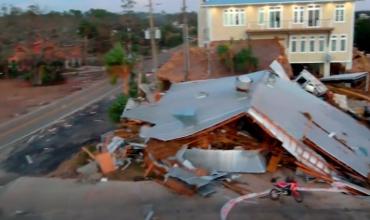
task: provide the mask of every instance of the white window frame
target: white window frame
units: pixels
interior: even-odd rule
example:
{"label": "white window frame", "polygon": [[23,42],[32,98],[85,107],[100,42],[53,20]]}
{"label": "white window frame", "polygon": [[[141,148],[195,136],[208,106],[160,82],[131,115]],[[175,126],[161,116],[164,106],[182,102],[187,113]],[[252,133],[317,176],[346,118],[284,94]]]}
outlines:
{"label": "white window frame", "polygon": [[[330,52],[338,52],[338,36],[336,35],[332,35],[330,38]],[[332,42],[335,41],[334,43]],[[332,47],[334,46],[335,48]]]}
{"label": "white window frame", "polygon": [[[310,36],[308,40],[308,52],[312,53],[316,52],[316,37],[314,36]],[[311,47],[312,45],[313,47],[313,48]],[[312,49],[314,50],[311,50]]]}
{"label": "white window frame", "polygon": [[[295,53],[299,52],[298,49],[298,44],[299,42],[297,37],[296,36],[292,36],[290,39],[290,51],[291,53]],[[295,50],[293,50],[293,42],[295,46]]]}
{"label": "white window frame", "polygon": [[[283,27],[283,7],[281,6],[270,6],[268,10],[268,28],[273,29],[279,29]],[[271,26],[271,12],[280,12],[280,22],[279,27],[275,27]]]}
{"label": "white window frame", "polygon": [[[322,14],[322,7],[319,5],[315,4],[311,4],[307,6],[306,21],[307,19],[306,26],[309,28],[317,28],[321,26]],[[310,18],[309,20],[310,11],[315,11],[318,10],[319,12],[319,18],[316,26],[309,26]]]}
{"label": "white window frame", "polygon": [[[326,37],[324,36],[319,36],[318,39],[318,52],[325,52],[326,48]],[[320,46],[322,45],[323,47]]]}
{"label": "white window frame", "polygon": [[[345,34],[341,34],[343,35],[340,35],[338,42],[339,42],[338,45],[337,51],[340,52],[347,52],[348,48],[348,42],[347,35]],[[344,47],[346,48],[342,49],[342,43],[344,40]]]}
{"label": "white window frame", "polygon": [[[334,19],[333,19],[335,23],[344,23],[345,21],[345,8],[344,4],[338,4],[335,6],[334,15]],[[339,14],[340,13],[342,14]]]}
{"label": "white window frame", "polygon": [[265,25],[266,20],[265,17],[266,19],[265,14],[265,9],[266,8],[262,7],[260,9],[259,7],[258,14],[258,25]]}
{"label": "white window frame", "polygon": [[306,53],[307,45],[307,40],[306,36],[302,36],[300,39],[300,52],[302,53]]}
{"label": "white window frame", "polygon": [[304,6],[294,6],[293,11],[293,24],[303,24],[305,19],[305,10]]}
{"label": "white window frame", "polygon": [[[227,27],[238,26],[245,26],[246,24],[246,12],[244,8],[227,8],[229,9],[224,9],[223,14],[223,25]],[[240,22],[237,22],[238,21]]]}

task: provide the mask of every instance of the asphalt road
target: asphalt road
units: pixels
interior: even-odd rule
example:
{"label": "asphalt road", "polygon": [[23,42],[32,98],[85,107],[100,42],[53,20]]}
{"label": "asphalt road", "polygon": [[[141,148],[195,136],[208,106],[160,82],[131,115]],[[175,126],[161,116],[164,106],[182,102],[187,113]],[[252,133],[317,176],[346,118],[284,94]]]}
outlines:
{"label": "asphalt road", "polygon": [[[52,171],[62,162],[80,150],[81,146],[92,143],[98,142],[101,135],[108,131],[114,130],[115,126],[109,119],[107,113],[108,109],[114,100],[116,95],[120,93],[121,89],[120,84],[112,86],[107,79],[96,83],[88,88],[58,100],[40,109],[0,125],[0,185],[24,175],[45,175]],[[161,65],[169,59],[173,50],[163,53],[159,56]],[[144,72],[150,72],[152,61],[149,59],[144,61]]]}
{"label": "asphalt road", "polygon": [[[97,144],[100,140],[101,135],[116,128],[116,125],[110,121],[107,112],[112,103],[116,98],[112,95],[84,109],[61,120],[49,127],[39,131],[17,143],[15,148],[9,148],[10,151],[5,159],[0,162],[0,169],[9,173],[13,173],[19,176],[28,175],[36,176],[45,175],[56,169],[61,163],[69,158],[80,150],[82,146],[90,144]],[[6,179],[2,181],[0,173],[0,186],[2,182],[8,182]]]}
{"label": "asphalt road", "polygon": [[[64,118],[105,98],[120,92],[120,84],[113,86],[110,84],[109,79],[106,79],[78,92],[74,93],[39,109],[2,124],[0,124],[0,151],[8,147],[14,147],[16,143],[42,129],[50,126],[59,120]],[[159,54],[159,65],[161,65],[169,59],[172,53],[176,48]],[[150,72],[153,60],[149,59],[144,61],[143,67],[145,72]]]}
{"label": "asphalt road", "polygon": [[[78,182],[74,180],[31,178],[23,177],[4,187],[2,194],[0,190],[0,219],[19,220],[64,220],[68,219],[89,220],[100,220],[104,219],[115,220],[147,219],[148,213],[152,210],[154,215],[152,219],[170,220],[209,219],[220,219],[220,209],[229,199],[234,198],[235,194],[222,187],[217,187],[217,192],[207,199],[199,196],[181,196],[174,193],[154,181],[142,182],[118,182],[110,181],[91,184]],[[247,219],[260,220],[313,220],[325,219],[346,220],[368,220],[370,216],[370,207],[368,198],[360,198],[334,193],[306,193],[304,203],[297,203],[290,197],[283,197],[278,201],[272,201],[268,198],[252,200],[238,204],[230,213],[228,220],[243,220]]]}
{"label": "asphalt road", "polygon": [[40,130],[49,126],[61,119],[74,113],[106,97],[119,93],[120,89],[119,85],[112,86],[107,78],[104,80],[71,95],[63,98],[28,114],[19,117],[0,125],[0,150],[1,150]]}

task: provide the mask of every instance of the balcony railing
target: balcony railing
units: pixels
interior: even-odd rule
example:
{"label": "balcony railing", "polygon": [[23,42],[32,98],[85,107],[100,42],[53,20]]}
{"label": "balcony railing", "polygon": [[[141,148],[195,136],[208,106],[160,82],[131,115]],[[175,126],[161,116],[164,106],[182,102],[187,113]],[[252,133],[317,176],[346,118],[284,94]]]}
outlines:
{"label": "balcony railing", "polygon": [[286,29],[290,30],[297,29],[308,29],[313,28],[311,29],[328,28],[333,28],[333,24],[332,19],[324,19],[320,20],[303,20],[305,21],[299,23],[295,22],[292,20],[272,21],[258,22],[247,22],[247,29],[250,30],[273,30]]}

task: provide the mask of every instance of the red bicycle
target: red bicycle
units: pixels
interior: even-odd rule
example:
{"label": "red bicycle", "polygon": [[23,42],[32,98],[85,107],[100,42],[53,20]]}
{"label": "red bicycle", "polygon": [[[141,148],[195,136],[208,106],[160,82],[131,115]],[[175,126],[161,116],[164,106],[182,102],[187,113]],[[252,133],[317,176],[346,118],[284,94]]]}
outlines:
{"label": "red bicycle", "polygon": [[270,191],[269,196],[272,200],[277,200],[279,199],[281,195],[292,196],[294,197],[295,201],[299,203],[303,202],[303,195],[297,190],[298,186],[298,184],[297,182],[293,180],[294,181],[288,181],[290,182],[284,181],[278,182],[274,184],[274,188]]}

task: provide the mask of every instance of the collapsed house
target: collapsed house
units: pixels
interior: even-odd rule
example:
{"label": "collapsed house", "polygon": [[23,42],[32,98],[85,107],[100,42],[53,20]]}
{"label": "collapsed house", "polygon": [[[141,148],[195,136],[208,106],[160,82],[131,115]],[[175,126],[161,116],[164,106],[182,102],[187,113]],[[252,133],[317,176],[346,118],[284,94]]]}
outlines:
{"label": "collapsed house", "polygon": [[[147,123],[141,127],[140,136],[146,140],[145,156],[144,160],[148,168],[146,174],[151,172],[178,180],[188,185],[196,186],[201,182],[202,187],[212,180],[222,177],[224,173],[257,173],[266,171],[274,172],[280,163],[292,165],[309,175],[330,182],[340,182],[349,186],[352,190],[366,194],[370,183],[370,131],[347,114],[304,90],[295,82],[280,78],[275,72],[266,70],[245,75],[173,84],[168,92],[156,103],[144,104],[123,112],[123,118]],[[199,177],[199,169],[208,171]],[[203,189],[203,193],[209,192]]]}

